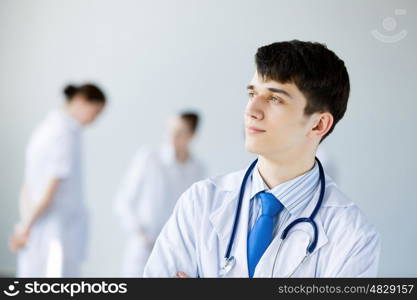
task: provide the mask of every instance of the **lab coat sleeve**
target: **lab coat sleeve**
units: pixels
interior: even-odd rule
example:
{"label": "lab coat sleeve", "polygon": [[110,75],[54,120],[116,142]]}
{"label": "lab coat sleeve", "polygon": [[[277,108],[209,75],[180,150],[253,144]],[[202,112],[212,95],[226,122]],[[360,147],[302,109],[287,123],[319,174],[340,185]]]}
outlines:
{"label": "lab coat sleeve", "polygon": [[139,150],[131,162],[128,170],[121,182],[114,204],[115,212],[119,217],[123,228],[128,231],[138,231],[140,226],[141,226],[140,221],[136,214],[137,211],[138,201],[140,201],[140,187],[144,182],[146,176],[152,168],[147,167],[147,162],[149,158],[149,151],[143,148]]}
{"label": "lab coat sleeve", "polygon": [[361,237],[352,248],[348,258],[335,275],[335,277],[377,277],[379,259],[380,251],[380,241],[379,234],[374,231]]}
{"label": "lab coat sleeve", "polygon": [[144,277],[174,277],[178,271],[182,271],[190,277],[198,277],[196,250],[195,205],[196,194],[195,191],[196,183],[185,192],[181,196],[176,205],[172,214],[159,235],[144,270]]}
{"label": "lab coat sleeve", "polygon": [[345,219],[349,222],[340,228],[339,240],[333,250],[334,254],[328,263],[329,268],[329,272],[325,277],[377,277],[380,252],[380,238],[378,233],[372,224],[368,223],[357,207],[347,210],[346,214],[351,215]]}

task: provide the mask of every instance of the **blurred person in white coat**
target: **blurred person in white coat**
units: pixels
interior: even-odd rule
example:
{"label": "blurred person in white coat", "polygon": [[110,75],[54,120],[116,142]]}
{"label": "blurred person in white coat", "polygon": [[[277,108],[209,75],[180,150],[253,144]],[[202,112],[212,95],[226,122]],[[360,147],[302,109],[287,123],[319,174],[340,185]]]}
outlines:
{"label": "blurred person in white coat", "polygon": [[195,137],[200,116],[193,112],[185,112],[170,118],[168,125],[167,140],[162,146],[153,148],[143,147],[139,149],[129,167],[128,171],[123,180],[116,199],[115,207],[122,225],[128,236],[122,267],[122,276],[129,277],[141,277],[145,265],[159,232],[169,217],[180,195],[193,183],[204,178],[205,174],[205,167],[190,151],[191,143]]}
{"label": "blurred person in white coat", "polygon": [[96,86],[92,84],[85,84],[80,86],[69,85],[64,90],[66,101],[64,107],[50,112],[47,116],[33,132],[27,147],[24,180],[21,190],[20,201],[20,219],[9,242],[11,250],[17,253],[17,277],[80,277],[80,269],[86,254],[88,223],[88,214],[83,194],[82,131],[83,127],[94,122],[103,109],[106,101],[104,93]]}

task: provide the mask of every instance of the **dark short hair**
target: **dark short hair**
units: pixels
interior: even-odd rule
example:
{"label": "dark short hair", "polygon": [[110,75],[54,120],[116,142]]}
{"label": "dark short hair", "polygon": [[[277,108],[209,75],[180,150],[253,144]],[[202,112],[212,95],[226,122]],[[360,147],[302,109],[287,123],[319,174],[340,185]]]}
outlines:
{"label": "dark short hair", "polygon": [[199,116],[196,112],[188,111],[184,111],[179,114],[179,117],[186,122],[189,126],[193,134],[194,133],[195,133],[198,127],[199,121]]}
{"label": "dark short hair", "polygon": [[321,142],[331,133],[338,122],[344,116],[347,106],[350,90],[349,76],[344,63],[334,52],[328,49],[326,45],[315,42],[307,42],[296,40],[291,41],[277,42],[266,46],[260,47],[255,56],[256,65],[258,74],[265,80],[273,80],[282,83],[294,83],[303,94],[307,101],[304,113],[310,115],[316,112],[330,112],[334,118],[334,122],[328,133],[322,138]]}
{"label": "dark short hair", "polygon": [[95,85],[90,83],[86,83],[79,86],[77,86],[70,84],[65,87],[63,92],[66,97],[67,101],[69,102],[75,97],[73,96],[79,95],[83,96],[88,102],[99,103],[105,104],[106,100],[106,98],[103,92],[100,88]]}

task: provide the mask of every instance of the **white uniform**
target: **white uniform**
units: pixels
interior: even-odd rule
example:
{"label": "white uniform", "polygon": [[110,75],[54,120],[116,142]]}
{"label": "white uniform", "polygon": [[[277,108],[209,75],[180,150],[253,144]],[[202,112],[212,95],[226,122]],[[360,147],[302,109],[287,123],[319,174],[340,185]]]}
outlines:
{"label": "white uniform", "polygon": [[152,245],[147,245],[145,239],[139,234],[140,228],[145,231],[152,241],[155,241],[161,229],[171,214],[176,202],[181,194],[193,183],[205,177],[205,171],[203,165],[192,156],[184,163],[179,163],[175,158],[173,148],[166,145],[158,149],[141,148],[137,153],[123,181],[116,199],[116,211],[120,217],[122,224],[128,235],[127,243],[121,275],[129,277],[142,277],[143,269],[150,253]]}
{"label": "white uniform", "polygon": [[48,184],[52,178],[62,179],[51,205],[34,225],[31,231],[27,245],[18,252],[17,271],[17,276],[22,277],[75,277],[80,275],[80,266],[86,255],[87,231],[87,210],[84,203],[82,183],[81,140],[81,125],[63,110],[58,110],[49,113],[46,119],[35,129],[30,139],[26,154],[25,182],[28,192],[27,205],[32,206],[38,203],[45,194]]}
{"label": "white uniform", "polygon": [[[309,217],[318,201],[320,188],[316,191],[313,198],[306,207],[296,215],[291,216],[278,230],[277,234],[261,258],[255,270],[254,277],[287,277],[296,270],[292,277],[376,277],[380,250],[379,235],[356,205],[344,195],[330,177],[326,175],[326,191],[321,208],[315,219],[318,231],[318,243],[312,255],[303,263],[302,262],[312,235],[312,227],[305,223],[298,224],[292,229],[283,243],[280,237],[285,227],[298,217]],[[171,217],[162,230],[157,240],[144,271],[144,277],[174,277],[177,271],[183,271],[191,277],[220,277],[220,271],[233,226],[239,192],[245,170],[194,183],[180,198]],[[252,181],[248,179],[239,222],[231,254],[237,262],[227,275],[229,277],[248,277],[247,250],[249,203],[249,193]]]}

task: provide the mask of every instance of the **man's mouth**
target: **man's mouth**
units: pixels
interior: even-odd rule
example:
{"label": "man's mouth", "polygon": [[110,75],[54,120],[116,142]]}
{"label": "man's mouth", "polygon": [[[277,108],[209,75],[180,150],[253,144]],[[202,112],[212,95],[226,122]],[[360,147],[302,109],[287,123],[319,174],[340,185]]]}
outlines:
{"label": "man's mouth", "polygon": [[253,134],[258,134],[266,132],[265,130],[258,128],[254,126],[248,126],[247,129],[248,133]]}

